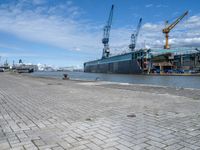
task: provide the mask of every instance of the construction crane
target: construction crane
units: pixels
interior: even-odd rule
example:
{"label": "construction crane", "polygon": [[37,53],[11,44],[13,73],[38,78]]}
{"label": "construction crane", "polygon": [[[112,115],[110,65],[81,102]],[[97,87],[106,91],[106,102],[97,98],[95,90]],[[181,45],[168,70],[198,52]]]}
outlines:
{"label": "construction crane", "polygon": [[199,52],[200,52],[200,50],[197,48],[194,49]]}
{"label": "construction crane", "polygon": [[133,51],[134,51],[134,50],[136,46],[137,39],[141,26],[142,22],[142,18],[140,18],[137,28],[136,32],[131,35],[131,44],[129,46],[130,50]]}
{"label": "construction crane", "polygon": [[108,20],[106,25],[105,25],[103,30],[104,30],[102,42],[104,45],[103,51],[102,58],[106,58],[109,57],[110,52],[109,47],[109,43],[108,45],[109,41],[110,32],[112,21],[113,15],[114,5],[112,5],[109,16]]}
{"label": "construction crane", "polygon": [[187,11],[178,18],[171,24],[167,26],[168,21],[166,21],[166,27],[162,30],[165,35],[166,39],[166,43],[165,44],[164,49],[170,49],[169,42],[168,44],[169,32],[184,18],[188,13],[188,11]]}

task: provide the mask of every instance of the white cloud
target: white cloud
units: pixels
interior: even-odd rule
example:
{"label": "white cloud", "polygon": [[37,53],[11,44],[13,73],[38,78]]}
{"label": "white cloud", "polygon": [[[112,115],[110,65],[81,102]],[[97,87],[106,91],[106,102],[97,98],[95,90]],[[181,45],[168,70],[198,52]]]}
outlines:
{"label": "white cloud", "polygon": [[28,51],[30,50],[25,50],[21,48],[19,48],[19,47],[15,45],[5,44],[0,43],[0,49],[1,49],[0,53],[0,57],[38,57],[39,55],[32,52],[29,52],[32,50]]}
{"label": "white cloud", "polygon": [[0,52],[0,57],[20,57],[18,58],[25,57],[39,57],[40,55],[32,53],[27,52],[21,53],[23,52],[18,53],[20,52]]}
{"label": "white cloud", "polygon": [[11,45],[0,43],[0,48],[5,49],[19,50],[21,50],[19,47]]}
{"label": "white cloud", "polygon": [[[78,7],[74,6],[71,2],[68,2],[47,8],[48,7],[37,7],[32,10],[24,10],[22,9],[26,3],[26,1],[20,1],[19,3],[10,5],[4,5],[0,6],[0,20],[2,20],[0,26],[0,30],[4,31],[9,32],[18,36],[19,37],[33,41],[45,43],[66,49],[71,50],[78,50],[74,47],[79,47],[79,50],[92,50],[98,47],[101,34],[97,32],[90,32],[91,28],[87,22],[84,22],[84,20],[74,19],[78,14],[80,12]],[[68,12],[66,14],[62,13],[64,11]],[[46,13],[45,15],[44,10]]]}
{"label": "white cloud", "polygon": [[[45,0],[22,0],[15,4],[4,4],[0,5],[0,30],[8,32],[14,34],[19,37],[27,40],[39,42],[59,47],[64,49],[78,51],[82,51],[92,53],[100,53],[103,48],[103,44],[101,42],[103,29],[102,31],[103,26],[100,24],[91,23],[94,21],[89,21],[81,19],[83,11],[78,7],[74,5],[72,1],[68,1],[65,3],[59,3],[53,6],[45,6]],[[170,44],[177,47],[180,46],[200,46],[199,38],[200,36],[200,15],[190,16],[186,21],[181,21],[170,33]],[[161,23],[147,23],[149,22],[143,24],[140,34],[139,34],[137,47],[142,49],[145,45],[152,48],[155,47],[163,47],[165,39],[161,29],[165,26]],[[127,50],[130,43],[130,37],[132,33],[136,27],[129,26],[125,27],[113,28],[112,27],[111,32],[110,42],[111,52]],[[24,9],[28,5],[32,5],[31,9]],[[145,7],[151,7],[154,5],[150,4]]]}
{"label": "white cloud", "polygon": [[[194,16],[190,16],[183,20],[176,26],[171,31],[169,34],[169,44],[173,47],[200,47],[200,16],[196,15]],[[137,46],[137,48],[144,48],[144,46],[151,48],[163,48],[163,47],[165,43],[165,36],[162,32],[162,30],[165,26],[164,27],[164,23],[144,23],[142,26],[138,39]],[[122,49],[128,48],[128,45],[130,41],[130,35],[133,30],[131,30],[129,26],[128,28],[120,28],[114,31],[112,30],[111,35],[112,33],[111,39],[112,37],[111,41],[112,45],[115,45]],[[117,32],[117,35],[116,33],[112,32]],[[119,42],[116,41],[118,40]]]}
{"label": "white cloud", "polygon": [[152,7],[153,7],[153,4],[148,4],[144,6],[147,8]]}
{"label": "white cloud", "polygon": [[167,5],[160,4],[155,6],[158,8],[165,8],[169,6]]}
{"label": "white cloud", "polygon": [[[45,4],[47,2],[44,0],[32,0],[32,3],[38,5]],[[23,0],[26,1],[31,1],[29,0]]]}

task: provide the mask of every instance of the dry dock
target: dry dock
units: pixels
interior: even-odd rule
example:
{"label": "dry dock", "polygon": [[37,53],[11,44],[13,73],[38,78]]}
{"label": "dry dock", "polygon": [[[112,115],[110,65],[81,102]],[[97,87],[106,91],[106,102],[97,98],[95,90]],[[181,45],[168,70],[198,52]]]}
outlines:
{"label": "dry dock", "polygon": [[0,150],[9,149],[47,149],[58,150],[62,149],[79,150],[97,150],[101,149],[114,150],[120,149],[123,150],[136,150],[140,149],[151,150],[164,149],[168,150],[185,149],[200,149],[200,90],[190,89],[180,89],[164,87],[137,85],[119,84],[104,82],[94,82],[66,81],[54,79],[35,78],[26,76],[17,75],[13,75],[6,73],[0,73]]}

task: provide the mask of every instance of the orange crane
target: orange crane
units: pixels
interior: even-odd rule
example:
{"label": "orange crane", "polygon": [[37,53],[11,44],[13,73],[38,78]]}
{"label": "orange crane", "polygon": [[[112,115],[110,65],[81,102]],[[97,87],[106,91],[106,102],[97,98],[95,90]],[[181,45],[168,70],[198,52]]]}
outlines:
{"label": "orange crane", "polygon": [[170,47],[168,42],[169,36],[169,32],[183,19],[188,13],[188,11],[187,11],[178,18],[171,24],[168,26],[167,25],[168,21],[166,21],[166,27],[162,30],[165,35],[166,39],[166,43],[165,44],[164,49],[169,49]]}

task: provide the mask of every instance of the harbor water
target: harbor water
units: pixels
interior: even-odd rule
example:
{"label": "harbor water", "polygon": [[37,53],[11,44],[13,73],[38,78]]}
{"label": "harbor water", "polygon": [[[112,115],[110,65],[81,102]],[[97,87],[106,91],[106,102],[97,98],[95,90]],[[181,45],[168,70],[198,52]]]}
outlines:
{"label": "harbor water", "polygon": [[35,72],[30,74],[33,76],[42,77],[44,77],[63,78],[63,74],[68,74],[69,78],[75,80],[80,80],[93,81],[97,80],[101,81],[118,82],[123,83],[140,84],[157,85],[161,86],[165,86],[181,88],[195,88],[200,89],[200,76],[155,76],[141,75],[137,75],[117,74],[111,74],[95,73],[75,72]]}

